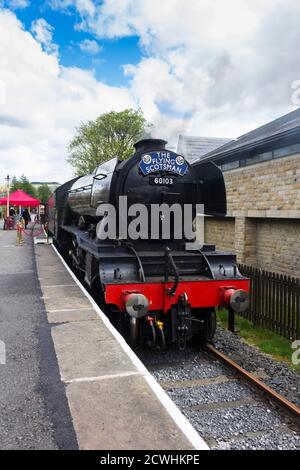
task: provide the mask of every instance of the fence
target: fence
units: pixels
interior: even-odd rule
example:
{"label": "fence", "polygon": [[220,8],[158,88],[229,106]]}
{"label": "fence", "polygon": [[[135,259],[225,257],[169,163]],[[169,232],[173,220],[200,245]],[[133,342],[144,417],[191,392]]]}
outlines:
{"label": "fence", "polygon": [[300,279],[269,272],[245,265],[239,265],[240,272],[251,279],[251,284],[250,305],[248,310],[241,315],[255,324],[268,329],[291,340],[300,339]]}

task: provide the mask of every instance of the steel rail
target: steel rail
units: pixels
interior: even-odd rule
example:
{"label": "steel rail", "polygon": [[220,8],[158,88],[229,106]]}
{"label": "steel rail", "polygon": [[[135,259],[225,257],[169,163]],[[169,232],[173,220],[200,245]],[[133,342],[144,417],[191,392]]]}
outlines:
{"label": "steel rail", "polygon": [[281,406],[285,408],[294,415],[300,418],[300,408],[278,393],[270,387],[260,380],[256,378],[253,374],[248,372],[228,357],[225,354],[218,350],[210,344],[206,344],[205,349],[216,357],[221,360],[232,368],[242,377],[254,385],[269,396],[272,400],[276,402]]}

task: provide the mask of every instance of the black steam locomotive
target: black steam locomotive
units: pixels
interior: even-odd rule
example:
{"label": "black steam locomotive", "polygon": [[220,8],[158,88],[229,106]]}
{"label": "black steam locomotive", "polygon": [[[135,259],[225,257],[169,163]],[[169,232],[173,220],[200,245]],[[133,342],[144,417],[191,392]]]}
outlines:
{"label": "black steam locomotive", "polygon": [[[183,209],[189,204],[192,208],[191,219],[195,221],[197,204],[203,204],[205,216],[226,216],[226,196],[223,175],[219,168],[211,162],[189,164],[184,157],[166,149],[164,140],[146,139],[135,144],[136,151],[130,159],[121,162],[116,158],[97,167],[92,174],[71,180],[56,189],[46,206],[46,218],[57,247],[81,277],[111,320],[123,334],[129,337],[132,345],[147,343],[155,347],[163,347],[167,341],[177,342],[180,349],[185,347],[186,341],[197,335],[210,340],[216,331],[215,307],[223,306],[232,311],[242,311],[248,307],[249,280],[243,277],[237,269],[235,254],[217,251],[213,245],[196,245],[194,232],[187,238],[178,224],[178,217],[183,223],[184,212],[176,212],[174,207]],[[143,219],[147,233],[140,236],[130,234],[128,228],[132,222],[137,230],[141,224],[127,208],[135,207],[136,214],[141,212],[141,205],[149,211]],[[151,218],[153,207],[159,211],[158,219]],[[110,207],[115,210],[115,221],[108,213]],[[170,224],[166,233],[165,216]]]}

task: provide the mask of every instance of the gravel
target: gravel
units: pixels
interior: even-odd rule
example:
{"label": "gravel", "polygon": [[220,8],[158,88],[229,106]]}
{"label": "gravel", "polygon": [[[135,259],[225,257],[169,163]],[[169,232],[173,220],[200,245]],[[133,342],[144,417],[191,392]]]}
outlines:
{"label": "gravel", "polygon": [[170,389],[167,391],[169,395],[175,403],[181,406],[193,406],[206,403],[232,402],[249,397],[249,388],[240,382],[234,381],[230,381],[230,382],[190,388],[184,388]]}
{"label": "gravel", "polygon": [[163,351],[156,349],[153,350],[147,347],[144,347],[135,351],[135,352],[140,358],[148,367],[152,368],[152,367],[165,369],[166,366],[179,367],[177,368],[184,367],[186,363],[192,361],[198,357],[199,352],[192,348],[187,347],[185,351],[179,351],[177,347],[173,344],[169,344],[167,348]]}
{"label": "gravel", "polygon": [[199,352],[196,357],[192,359],[191,364],[186,364],[185,362],[177,364],[176,368],[168,369],[157,370],[152,373],[158,381],[160,380],[173,382],[177,382],[181,380],[194,380],[210,378],[218,377],[224,373],[224,367],[217,363],[213,363],[210,361],[205,361],[205,360],[200,363],[198,358]]}
{"label": "gravel", "polygon": [[291,432],[287,433],[280,430],[274,430],[274,431],[266,433],[260,436],[248,437],[246,441],[243,439],[238,439],[232,442],[220,441],[219,440],[217,448],[221,450],[225,449],[238,450],[300,450],[300,437],[294,433]]}
{"label": "gravel", "polygon": [[269,431],[275,427],[280,425],[281,421],[276,412],[263,405],[248,405],[230,409],[225,409],[193,411],[183,411],[200,435],[205,439],[209,438],[222,439],[226,438],[231,440],[238,436],[243,436],[243,439],[246,440],[245,433],[251,433],[265,431]]}

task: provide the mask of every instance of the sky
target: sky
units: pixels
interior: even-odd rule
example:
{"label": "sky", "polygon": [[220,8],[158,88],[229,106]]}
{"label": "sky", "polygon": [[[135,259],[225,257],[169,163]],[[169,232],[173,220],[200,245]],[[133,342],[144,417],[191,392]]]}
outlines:
{"label": "sky", "polygon": [[164,0],[0,0],[0,186],[7,174],[19,176],[25,174],[33,181],[57,181],[61,183],[72,177],[73,171],[67,161],[67,146],[80,124],[111,110],[120,111],[126,108],[141,108],[147,120],[153,124],[153,136],[168,140],[170,147],[176,146],[179,134],[234,138],[299,107],[293,100],[293,84],[300,79],[300,0]]}

